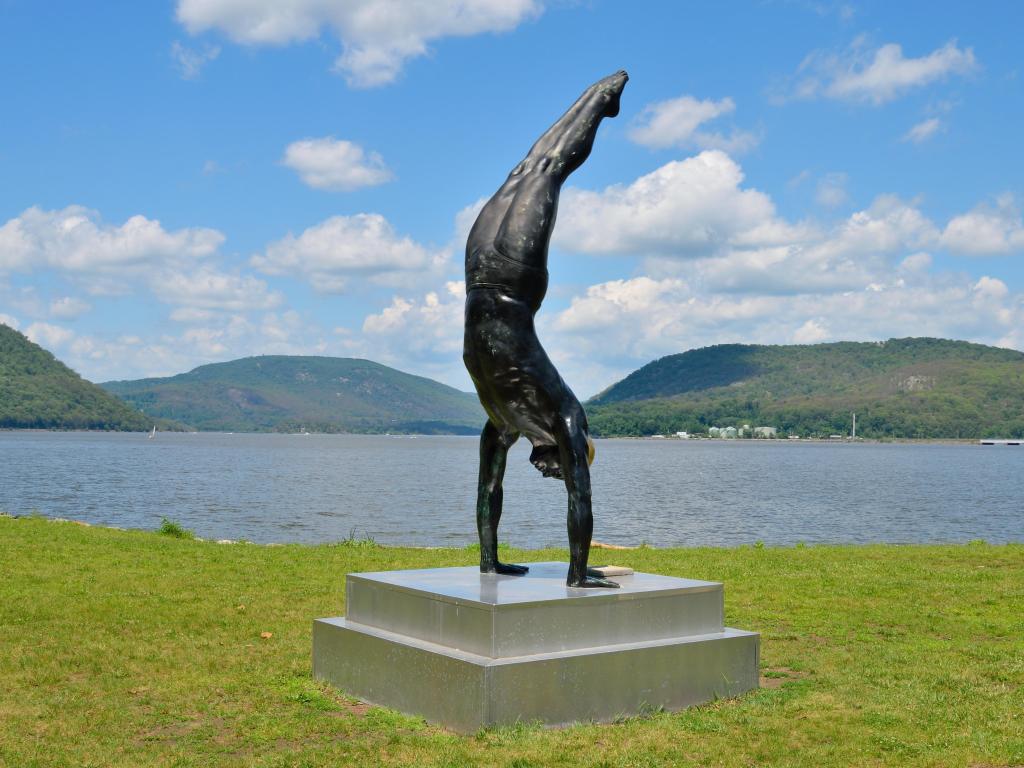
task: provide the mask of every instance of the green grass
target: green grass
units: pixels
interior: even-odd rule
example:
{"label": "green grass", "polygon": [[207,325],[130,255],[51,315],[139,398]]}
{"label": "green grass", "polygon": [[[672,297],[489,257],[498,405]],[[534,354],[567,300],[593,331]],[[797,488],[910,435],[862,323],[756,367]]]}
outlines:
{"label": "green grass", "polygon": [[[388,710],[363,706],[310,679],[310,620],[344,613],[343,575],[352,571],[472,564],[475,551],[388,548],[361,541],[318,547],[231,545],[25,518],[0,517],[0,766],[148,766],[572,766],[813,766],[890,765],[999,766],[1024,764],[1024,545],[900,546],[702,549],[650,549],[598,554],[598,558],[644,570],[725,581],[727,624],[762,632],[762,690],[678,713],[651,712],[616,724],[549,730],[523,725],[462,737]],[[519,560],[565,558],[563,551],[509,553]]]}
{"label": "green grass", "polygon": [[157,531],[157,533],[179,539],[195,539],[195,534],[190,530],[185,528],[176,522],[164,517]]}

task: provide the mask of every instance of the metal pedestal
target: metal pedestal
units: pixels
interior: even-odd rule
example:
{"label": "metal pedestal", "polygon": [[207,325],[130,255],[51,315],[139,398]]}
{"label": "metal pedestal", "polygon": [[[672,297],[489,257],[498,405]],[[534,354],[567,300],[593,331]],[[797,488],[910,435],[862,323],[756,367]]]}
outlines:
{"label": "metal pedestal", "polygon": [[615,578],[621,589],[572,589],[565,586],[566,563],[531,563],[526,577],[482,575],[476,567],[465,567],[349,574],[346,587],[348,617],[315,620],[313,630],[313,675],[365,701],[419,716],[461,732],[519,721],[540,721],[550,726],[582,721],[606,721],[640,713],[646,707],[676,709],[744,692],[758,686],[759,634],[723,627],[723,584],[640,573]]}

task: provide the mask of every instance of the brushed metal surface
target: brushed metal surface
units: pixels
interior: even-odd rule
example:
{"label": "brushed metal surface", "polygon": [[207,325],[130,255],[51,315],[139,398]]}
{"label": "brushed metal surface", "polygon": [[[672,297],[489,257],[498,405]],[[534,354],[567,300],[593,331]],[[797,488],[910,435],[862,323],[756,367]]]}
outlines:
{"label": "brushed metal surface", "polygon": [[[313,631],[313,677],[327,682],[343,691],[370,703],[391,708],[407,714],[423,716],[430,721],[464,732],[476,731],[485,722],[480,714],[486,710],[486,681],[482,666],[472,657],[453,650],[410,639],[400,641],[385,637],[381,630],[357,625],[340,618],[315,620]],[[388,632],[391,638],[402,637]]]}
{"label": "brushed metal surface", "polygon": [[474,604],[499,605],[573,600],[627,600],[645,596],[651,593],[684,591],[715,587],[721,587],[721,583],[687,579],[639,572],[629,575],[610,579],[620,584],[620,589],[591,589],[569,588],[565,583],[568,565],[563,562],[529,562],[530,571],[525,576],[505,576],[494,574],[482,574],[475,566],[370,572],[349,574],[347,579],[357,582],[371,582],[413,592],[424,593],[441,600]]}
{"label": "brushed metal surface", "polygon": [[721,632],[723,628],[723,596],[721,585],[711,590],[652,596],[630,600],[574,601],[552,604],[504,606],[495,610],[493,644],[493,656],[500,658],[635,642],[642,642]]}
{"label": "brushed metal surface", "polygon": [[494,620],[493,612],[488,606],[433,600],[427,594],[377,587],[374,583],[357,581],[350,576],[346,585],[346,603],[347,617],[353,621],[458,649],[493,656]]}
{"label": "brushed metal surface", "polygon": [[557,726],[582,721],[607,721],[641,712],[646,707],[662,707],[672,710],[722,697],[734,696],[758,686],[759,635],[729,628],[718,633],[497,659],[468,653],[340,618],[315,620],[313,632],[314,676],[370,703],[393,708],[466,733],[483,727],[531,720]]}
{"label": "brushed metal surface", "polygon": [[639,573],[615,578],[621,589],[576,589],[565,587],[566,563],[530,563],[530,572],[523,578],[480,573],[476,567],[465,567],[349,574],[346,587],[348,618],[352,621],[477,654],[496,658],[721,632],[723,628],[723,587],[718,583]]}

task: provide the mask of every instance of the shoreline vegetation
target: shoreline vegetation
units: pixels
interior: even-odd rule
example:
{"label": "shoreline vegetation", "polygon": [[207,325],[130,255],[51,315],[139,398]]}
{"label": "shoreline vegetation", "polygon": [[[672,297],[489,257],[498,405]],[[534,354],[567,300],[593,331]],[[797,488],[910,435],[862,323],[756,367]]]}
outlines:
{"label": "shoreline vegetation", "polygon": [[904,338],[878,342],[838,342],[807,345],[760,345],[726,344],[691,350],[652,361],[586,403],[591,427],[603,434],[673,434],[680,431],[709,433],[713,428],[754,429],[767,427],[778,430],[779,436],[822,437],[852,433],[855,413],[857,436],[872,438],[987,438],[997,433],[1006,438],[1024,437],[1024,413],[1019,406],[1024,395],[1024,352],[953,340],[930,338]]}
{"label": "shoreline vegetation", "polygon": [[[731,443],[744,444],[752,443],[763,444],[910,444],[979,445],[980,440],[989,438],[969,438],[859,437],[853,439],[846,437],[809,437],[790,440],[786,438],[712,438],[694,435],[684,439],[673,435],[594,435],[593,439],[600,441],[629,440]],[[163,430],[157,429],[158,436],[162,431],[184,434],[229,435],[233,434],[260,435],[356,436],[410,438],[421,437],[452,437],[477,438],[478,434],[415,432],[323,432],[307,431],[303,432],[235,431],[205,430],[201,432],[182,428],[170,428]],[[108,433],[144,434],[151,430],[139,430],[60,428],[38,428],[0,427],[0,433],[78,433],[85,434]]]}
{"label": "shoreline vegetation", "polygon": [[80,428],[84,429],[141,431],[151,429],[153,421],[118,398],[81,377],[45,350],[14,329],[0,323],[0,426],[10,428]]}
{"label": "shoreline vegetation", "polygon": [[[593,437],[658,437],[685,432],[698,437],[757,433],[812,440],[852,434],[872,441],[1018,439],[1024,438],[1024,352],[936,338],[909,338],[875,342],[841,342],[806,345],[715,345],[653,360],[584,403]],[[364,359],[267,355],[205,365],[178,376],[92,384],[15,330],[0,324],[0,428],[84,429],[106,431],[183,431],[255,433],[477,435],[486,417],[475,395]]]}
{"label": "shoreline vegetation", "polygon": [[[640,549],[602,552],[599,559],[651,572],[722,581],[726,584],[726,623],[762,633],[761,690],[676,713],[652,712],[617,723],[546,730],[527,723],[462,737],[393,711],[358,702],[310,678],[311,619],[344,614],[344,573],[473,564],[476,548],[412,549],[354,539],[324,545],[228,546],[197,540],[168,520],[161,531],[128,531],[27,517],[0,516],[0,765],[252,766],[588,766],[776,765],[781,766],[1014,766],[1024,762],[1024,544],[898,545]],[[503,550],[503,557],[518,561],[566,559],[565,550]]]}

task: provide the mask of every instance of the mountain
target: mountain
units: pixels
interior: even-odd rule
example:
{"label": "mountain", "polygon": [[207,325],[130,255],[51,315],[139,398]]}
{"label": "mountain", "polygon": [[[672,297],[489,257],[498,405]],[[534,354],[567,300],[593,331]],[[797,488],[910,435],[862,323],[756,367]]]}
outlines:
{"label": "mountain", "polygon": [[166,378],[108,382],[100,386],[149,415],[176,420],[200,430],[242,431],[284,431],[359,432],[478,433],[486,417],[475,396],[426,378],[414,376],[367,360],[308,356],[261,356],[202,366],[190,372]]}
{"label": "mountain", "polygon": [[147,430],[153,425],[152,421],[100,387],[83,379],[51,354],[10,327],[0,324],[0,428]]}
{"label": "mountain", "polygon": [[846,342],[795,346],[719,345],[671,355],[647,364],[590,400],[586,407],[592,430],[601,435],[649,435],[679,431],[706,432],[710,426],[775,426],[783,433],[807,436],[850,433],[852,411],[857,413],[857,435],[865,437],[940,438],[1024,437],[1024,353],[966,342],[929,338],[907,338],[865,343]]}

